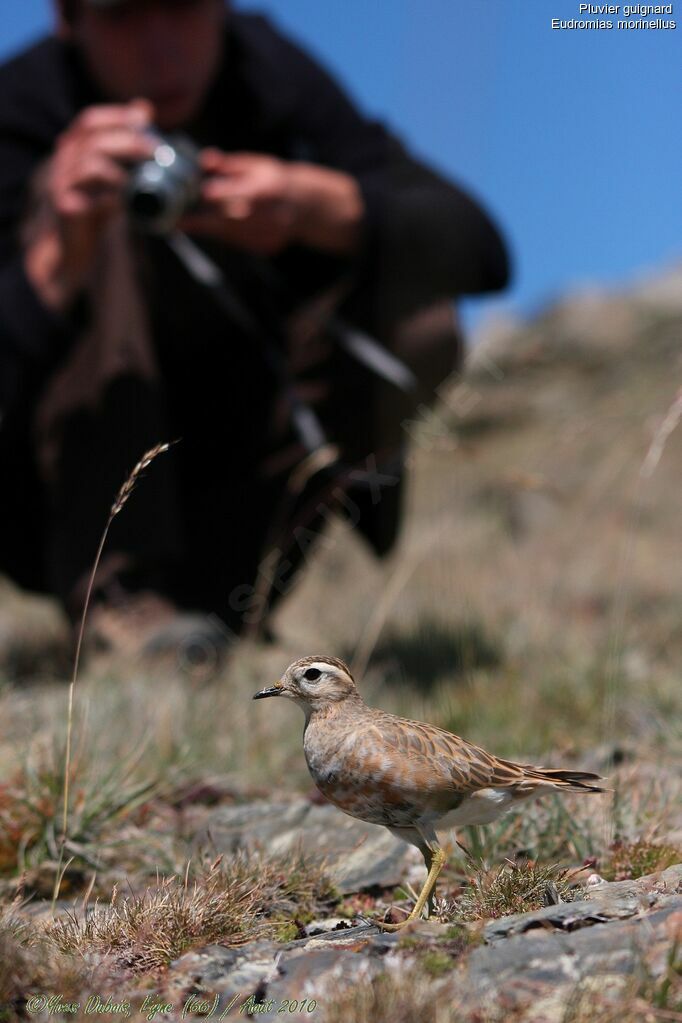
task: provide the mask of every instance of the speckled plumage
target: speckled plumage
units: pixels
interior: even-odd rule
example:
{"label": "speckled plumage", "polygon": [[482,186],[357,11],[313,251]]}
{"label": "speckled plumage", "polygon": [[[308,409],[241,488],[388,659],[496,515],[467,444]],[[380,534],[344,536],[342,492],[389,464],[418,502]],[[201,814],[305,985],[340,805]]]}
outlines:
{"label": "speckled plumage", "polygon": [[312,777],[323,794],[342,811],[361,820],[381,825],[422,850],[431,881],[423,901],[432,904],[432,891],[438,871],[434,863],[437,853],[441,867],[443,859],[436,836],[437,829],[492,822],[514,803],[548,790],[600,792],[597,775],[583,772],[544,769],[503,760],[439,727],[393,715],[365,704],[346,665],[335,657],[311,656],[292,663],[277,684],[256,694],[255,698],[279,695],[295,700],[305,710],[304,753]]}

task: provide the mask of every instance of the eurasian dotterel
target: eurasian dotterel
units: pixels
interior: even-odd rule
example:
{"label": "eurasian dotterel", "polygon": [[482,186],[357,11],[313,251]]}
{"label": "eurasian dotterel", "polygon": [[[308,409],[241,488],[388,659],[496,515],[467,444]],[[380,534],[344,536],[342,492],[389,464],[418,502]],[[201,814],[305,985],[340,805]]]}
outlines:
{"label": "eurasian dotterel", "polygon": [[596,774],[571,770],[549,769],[502,760],[441,727],[396,716],[365,704],[347,665],[335,657],[314,655],[292,662],[278,682],[254,694],[254,700],[277,696],[291,699],[305,711],[304,752],[312,778],[328,800],[348,815],[388,828],[395,836],[416,846],[422,852],[428,873],[421,892],[409,917],[399,924],[376,923],[385,930],[395,930],[420,917],[427,903],[432,912],[436,880],[446,860],[436,834],[438,830],[491,823],[516,803],[548,791],[601,792]]}

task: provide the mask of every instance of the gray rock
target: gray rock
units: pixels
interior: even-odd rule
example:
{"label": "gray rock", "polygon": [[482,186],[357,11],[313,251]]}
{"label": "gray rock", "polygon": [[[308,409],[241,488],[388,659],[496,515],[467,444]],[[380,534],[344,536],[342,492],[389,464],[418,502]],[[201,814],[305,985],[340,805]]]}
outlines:
{"label": "gray rock", "polygon": [[276,962],[281,946],[269,941],[257,941],[238,949],[228,949],[216,944],[187,953],[172,963],[169,968],[165,993],[175,1006],[186,1004],[188,997],[194,994],[204,996],[210,1001],[218,995],[218,1014],[222,1013],[231,1003],[239,1016],[239,1008],[253,993],[265,989],[269,981],[276,976]]}
{"label": "gray rock", "polygon": [[228,807],[222,807],[211,814],[193,842],[196,848],[209,848],[217,853],[232,853],[242,850],[251,850],[261,845],[272,851],[271,841],[279,836],[303,825],[311,804],[305,798],[290,802],[280,802],[260,801]]}
{"label": "gray rock", "polygon": [[642,969],[643,963],[652,975],[660,976],[665,970],[672,935],[682,924],[682,897],[669,897],[668,905],[651,913],[624,921],[598,923],[569,934],[550,931],[515,936],[489,946],[474,949],[468,958],[465,984],[468,1005],[484,1011],[499,1008],[501,998],[509,1011],[525,1008],[522,1018],[526,1023],[554,1023],[565,1019],[568,1001],[585,988],[597,985],[602,993],[621,990],[629,978]]}
{"label": "gray rock", "polygon": [[219,809],[212,813],[194,841],[195,849],[209,848],[212,853],[233,853],[239,850],[267,849],[269,854],[285,854],[299,850],[314,859],[326,862],[328,874],[342,895],[373,887],[393,887],[404,881],[409,865],[418,853],[406,844],[396,839],[384,828],[358,821],[342,813],[330,805],[317,806],[304,798],[290,802],[258,802]]}
{"label": "gray rock", "polygon": [[[278,964],[278,978],[267,988],[267,1000],[273,1000],[275,1010],[286,1000],[314,999],[323,1010],[325,1001],[325,993],[340,984],[344,987],[368,981],[382,972],[383,966],[380,958],[372,954],[369,948],[358,953],[358,949],[332,946],[305,949],[282,956]],[[320,1019],[320,1013],[316,1010],[314,1017]]]}
{"label": "gray rock", "polygon": [[334,931],[342,931],[350,929],[351,925],[347,919],[342,917],[331,917],[326,919],[315,920],[305,926],[305,934],[309,937]]}
{"label": "gray rock", "polygon": [[0,576],[0,674],[13,682],[30,680],[34,681],[62,679],[70,672],[72,656],[71,634],[67,618],[56,601],[22,592],[4,577]]}
{"label": "gray rock", "polygon": [[571,931],[584,927],[619,919],[627,919],[637,914],[639,910],[639,900],[635,897],[612,900],[602,906],[587,902],[576,902],[553,905],[531,913],[516,914],[488,923],[484,929],[485,942],[492,943],[516,935],[539,929]]}
{"label": "gray rock", "polygon": [[[659,979],[667,969],[672,941],[682,927],[682,864],[635,881],[597,884],[583,901],[549,906],[541,910],[489,922],[483,931],[486,944],[465,950],[445,974],[427,981],[433,1002],[456,1013],[442,1018],[463,1020],[513,1018],[524,1023],[560,1023],[567,1018],[568,1008],[581,998],[615,999],[633,979],[646,975]],[[409,942],[404,933],[385,934],[371,924],[324,932],[283,944],[263,940],[229,951],[216,945],[186,954],[172,964],[167,977],[168,990],[177,992],[176,1003],[193,991],[219,1000],[221,1014],[231,1005],[224,1019],[245,1016],[244,1005],[250,997],[258,1003],[258,1017],[268,1019],[279,1017],[281,1006],[315,1000],[314,1019],[323,1023],[330,1000],[387,973],[398,982],[424,951],[438,950],[442,956],[452,938],[446,925],[425,920],[409,928]]]}
{"label": "gray rock", "polygon": [[599,923],[632,918],[650,909],[670,904],[676,894],[682,894],[682,864],[634,881],[612,882],[603,881],[585,890],[583,900],[550,906],[534,912],[512,915],[490,922],[485,926],[484,935],[486,941],[492,943],[511,936],[543,928],[547,930],[572,931]]}
{"label": "gray rock", "polygon": [[585,898],[594,901],[603,901],[618,900],[626,896],[647,897],[652,906],[659,896],[669,894],[682,894],[682,864],[676,864],[664,870],[636,880],[628,880],[616,882],[603,881],[598,884],[589,887],[585,894]]}

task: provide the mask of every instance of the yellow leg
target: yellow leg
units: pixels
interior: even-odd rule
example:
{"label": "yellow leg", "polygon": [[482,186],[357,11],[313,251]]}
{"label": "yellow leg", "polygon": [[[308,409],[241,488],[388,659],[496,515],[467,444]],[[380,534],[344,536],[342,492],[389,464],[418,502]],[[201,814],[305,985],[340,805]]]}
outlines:
{"label": "yellow leg", "polygon": [[433,859],[426,880],[415,905],[409,916],[402,922],[395,924],[389,924],[378,921],[373,921],[381,930],[393,932],[399,930],[415,920],[420,918],[446,860],[444,851],[437,847],[434,851]]}

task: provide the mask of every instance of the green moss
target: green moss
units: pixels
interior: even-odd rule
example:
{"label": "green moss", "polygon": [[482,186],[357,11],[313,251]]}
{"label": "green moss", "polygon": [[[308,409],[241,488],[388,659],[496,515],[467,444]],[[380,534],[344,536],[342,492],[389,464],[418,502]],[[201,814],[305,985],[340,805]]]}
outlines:
{"label": "green moss", "polygon": [[275,935],[275,940],[284,943],[295,940],[300,936],[299,928],[296,923],[291,921],[289,922],[284,922],[278,925]]}
{"label": "green moss", "polygon": [[454,963],[452,958],[446,953],[440,950],[431,950],[423,955],[419,960],[420,964],[425,971],[432,976],[439,976],[453,968]]}

